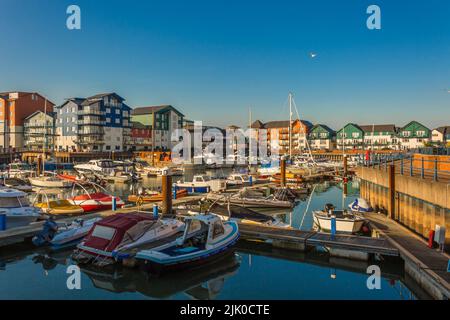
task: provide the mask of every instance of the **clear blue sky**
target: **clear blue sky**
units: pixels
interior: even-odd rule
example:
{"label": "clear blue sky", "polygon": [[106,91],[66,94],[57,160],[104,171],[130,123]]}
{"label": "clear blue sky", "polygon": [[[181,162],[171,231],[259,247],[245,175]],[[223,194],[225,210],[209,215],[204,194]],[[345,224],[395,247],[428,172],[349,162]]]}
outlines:
{"label": "clear blue sky", "polygon": [[[114,91],[123,96],[131,107],[161,104],[171,104],[177,107],[189,118],[217,125],[245,125],[248,121],[248,107],[252,108],[253,118],[264,121],[289,118],[286,101],[289,90],[293,92],[302,118],[337,128],[350,121],[362,124],[391,123],[403,125],[414,118],[431,127],[450,124],[450,50],[450,0],[405,1],[355,0],[330,1],[192,0],[109,1],[99,0],[1,0],[0,25],[0,91],[17,90],[42,92],[59,105],[66,97],[92,95],[96,93]],[[66,7],[71,4],[80,5],[82,12],[82,31],[66,30]],[[366,8],[372,4],[380,5],[382,12],[382,31],[371,31],[366,28]],[[309,52],[315,52],[319,55],[311,60]]]}

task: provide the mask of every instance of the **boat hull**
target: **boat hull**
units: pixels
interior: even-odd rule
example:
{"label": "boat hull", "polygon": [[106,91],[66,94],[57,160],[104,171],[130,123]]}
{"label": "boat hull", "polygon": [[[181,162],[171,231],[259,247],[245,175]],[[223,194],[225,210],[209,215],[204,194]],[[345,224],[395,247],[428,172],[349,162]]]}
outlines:
{"label": "boat hull", "polygon": [[[364,225],[365,221],[364,219],[352,220],[347,220],[347,221],[339,219],[336,219],[336,231],[340,233],[349,233],[351,234],[358,233]],[[315,223],[319,226],[321,230],[327,232],[331,232],[331,219],[324,218],[318,217],[315,214],[314,219]]]}
{"label": "boat hull", "polygon": [[209,187],[211,186],[194,186],[182,185],[178,185],[174,188],[178,191],[181,190],[185,190],[189,193],[209,193],[211,188]]}
{"label": "boat hull", "polygon": [[69,188],[73,186],[72,182],[66,180],[54,181],[45,180],[37,178],[29,178],[30,183],[34,186],[38,187],[47,188]]}
{"label": "boat hull", "polygon": [[11,229],[14,228],[27,226],[31,223],[36,222],[38,218],[38,216],[11,216],[7,215],[6,218],[6,225],[7,229]]}

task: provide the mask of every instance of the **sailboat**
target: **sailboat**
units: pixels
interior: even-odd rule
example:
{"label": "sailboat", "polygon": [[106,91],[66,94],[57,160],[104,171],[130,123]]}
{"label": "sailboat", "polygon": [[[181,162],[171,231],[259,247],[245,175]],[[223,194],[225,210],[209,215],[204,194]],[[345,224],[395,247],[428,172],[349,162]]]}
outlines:
{"label": "sailboat", "polygon": [[33,186],[45,188],[69,188],[73,186],[73,182],[61,179],[55,174],[46,175],[45,168],[45,164],[47,141],[47,100],[45,97],[44,118],[44,137],[42,159],[42,169],[43,175],[36,177],[29,177],[29,181]]}

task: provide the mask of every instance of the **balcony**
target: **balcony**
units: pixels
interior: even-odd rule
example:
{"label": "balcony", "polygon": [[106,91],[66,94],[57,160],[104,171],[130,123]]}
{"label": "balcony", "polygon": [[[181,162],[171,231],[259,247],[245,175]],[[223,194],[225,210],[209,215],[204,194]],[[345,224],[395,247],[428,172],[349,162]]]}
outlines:
{"label": "balcony", "polygon": [[75,141],[75,144],[80,145],[100,145],[105,144],[105,141],[102,139],[104,138],[96,137],[81,137]]}
{"label": "balcony", "polygon": [[106,114],[105,111],[102,111],[98,109],[87,108],[83,108],[85,109],[78,111],[78,113],[76,114],[83,116],[91,115],[98,116],[104,116]]}
{"label": "balcony", "polygon": [[85,119],[81,120],[78,120],[78,125],[85,126],[102,126],[106,124],[106,121],[90,119],[89,120]]}

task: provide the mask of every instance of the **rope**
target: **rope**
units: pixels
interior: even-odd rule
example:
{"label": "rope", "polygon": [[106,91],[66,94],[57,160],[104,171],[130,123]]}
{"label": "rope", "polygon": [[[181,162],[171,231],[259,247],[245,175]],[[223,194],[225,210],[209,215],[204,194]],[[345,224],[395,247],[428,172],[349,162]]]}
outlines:
{"label": "rope", "polygon": [[301,230],[305,218],[309,209],[310,204],[317,185],[314,185],[314,186],[309,199],[307,205],[306,210],[305,208],[305,212],[302,218],[301,225],[300,223],[299,229]]}

